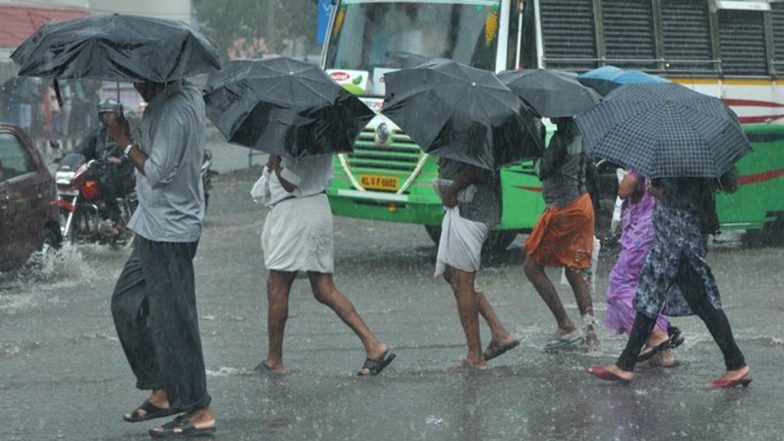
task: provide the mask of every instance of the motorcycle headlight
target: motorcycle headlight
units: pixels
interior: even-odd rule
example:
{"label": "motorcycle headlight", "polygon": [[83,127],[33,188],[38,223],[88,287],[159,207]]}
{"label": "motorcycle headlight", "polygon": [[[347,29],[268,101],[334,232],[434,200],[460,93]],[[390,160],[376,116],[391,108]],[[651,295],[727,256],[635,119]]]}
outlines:
{"label": "motorcycle headlight", "polygon": [[61,185],[67,185],[71,183],[76,173],[72,171],[57,171],[55,174],[55,178],[56,184]]}

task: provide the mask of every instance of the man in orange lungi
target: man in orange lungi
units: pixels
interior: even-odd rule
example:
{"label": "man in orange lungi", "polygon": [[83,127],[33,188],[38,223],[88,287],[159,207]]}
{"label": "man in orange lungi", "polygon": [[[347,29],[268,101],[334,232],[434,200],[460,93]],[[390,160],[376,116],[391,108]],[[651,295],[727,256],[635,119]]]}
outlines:
{"label": "man in orange lungi", "polygon": [[[572,118],[553,118],[558,128],[543,156],[537,163],[537,173],[543,184],[542,193],[547,207],[524,244],[528,256],[523,266],[525,273],[553,314],[557,324],[557,330],[545,345],[545,350],[567,349],[582,342],[590,346],[598,344],[589,283],[585,276],[585,271],[590,268],[594,235],[594,214],[592,202],[586,187],[586,170],[589,160],[583,148],[582,138]],[[574,293],[577,305],[581,314],[585,333],[580,332],[568,316],[551,281],[544,270],[546,266],[564,267],[567,279]]]}

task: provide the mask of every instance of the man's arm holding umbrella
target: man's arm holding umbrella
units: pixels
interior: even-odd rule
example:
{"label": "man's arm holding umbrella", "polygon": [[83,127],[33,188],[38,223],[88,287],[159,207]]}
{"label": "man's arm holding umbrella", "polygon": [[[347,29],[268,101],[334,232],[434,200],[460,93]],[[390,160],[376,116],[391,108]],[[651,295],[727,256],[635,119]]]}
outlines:
{"label": "man's arm holding umbrella", "polygon": [[109,120],[107,127],[109,136],[125,149],[130,162],[149,180],[153,189],[171,182],[174,177],[186,145],[186,124],[177,122],[177,114],[172,115],[173,121],[166,122],[162,121],[158,132],[155,137],[156,141],[165,144],[166,148],[156,148],[151,145],[149,157],[137,144],[132,141],[130,134],[130,126],[127,120],[121,115],[114,114]]}
{"label": "man's arm holding umbrella", "polygon": [[270,154],[266,166],[269,171],[275,173],[278,180],[283,188],[289,193],[293,193],[298,187],[301,182],[301,174],[292,170],[290,164],[285,170],[282,166],[281,161],[281,156]]}
{"label": "man's arm holding umbrella", "polygon": [[451,208],[456,206],[458,202],[458,194],[461,190],[478,181],[481,176],[481,168],[468,164],[464,164],[463,166],[453,180],[452,184],[441,194],[442,201],[445,206]]}

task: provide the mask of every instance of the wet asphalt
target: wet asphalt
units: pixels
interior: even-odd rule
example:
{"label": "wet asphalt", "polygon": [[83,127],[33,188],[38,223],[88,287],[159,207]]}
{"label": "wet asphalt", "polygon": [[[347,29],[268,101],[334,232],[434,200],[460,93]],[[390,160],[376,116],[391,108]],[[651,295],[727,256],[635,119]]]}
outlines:
{"label": "wet asphalt", "polygon": [[[671,369],[638,368],[636,380],[629,386],[604,383],[585,374],[585,366],[614,361],[626,340],[601,328],[601,346],[597,351],[545,354],[540,348],[555,326],[550,314],[522,273],[521,235],[505,252],[485,258],[478,280],[504,323],[523,344],[490,363],[492,369],[482,372],[457,368],[466,350],[451,291],[443,280],[432,278],[436,250],[422,227],[335,218],[335,281],[375,332],[392,347],[398,358],[379,378],[354,377],[364,358],[359,341],[333,313],[313,299],[305,279],[294,282],[284,348],[288,374],[280,376],[250,372],[266,353],[265,271],[258,241],[265,213],[247,194],[256,176],[248,172],[223,174],[216,179],[205,230],[195,262],[201,333],[220,440],[784,440],[784,299],[783,248],[744,249],[729,235],[709,255],[735,335],[753,371],[751,388],[722,391],[708,389],[707,382],[724,371],[721,355],[701,322],[693,317],[675,319],[687,342],[675,351],[681,366]],[[110,293],[129,250],[86,245],[61,251],[55,258],[0,277],[0,440],[147,440],[147,432],[157,421],[133,424],[122,422],[121,415],[142,402],[147,394],[134,389],[134,381],[116,337],[109,310]],[[606,255],[601,259],[594,302],[599,319],[604,315],[604,288],[613,257]],[[574,300],[566,285],[556,284],[574,321],[579,319]]]}

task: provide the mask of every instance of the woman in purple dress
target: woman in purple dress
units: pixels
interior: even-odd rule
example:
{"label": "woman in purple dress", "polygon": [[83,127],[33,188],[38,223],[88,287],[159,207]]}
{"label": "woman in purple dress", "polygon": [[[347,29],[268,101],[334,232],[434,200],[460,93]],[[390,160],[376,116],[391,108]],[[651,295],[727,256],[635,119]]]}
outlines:
{"label": "woman in purple dress", "polygon": [[[652,220],[656,199],[646,192],[646,178],[633,171],[629,171],[619,184],[618,195],[624,201],[622,219],[621,251],[617,262],[610,273],[608,287],[606,291],[607,309],[604,322],[608,327],[620,333],[630,333],[637,312],[632,305],[646,256],[654,244],[655,236]],[[682,342],[682,337],[673,333],[672,338],[668,333],[669,324],[665,316],[659,315],[654,329],[639,357],[640,361],[650,359],[653,366],[671,367],[677,364],[670,348]]]}

